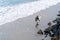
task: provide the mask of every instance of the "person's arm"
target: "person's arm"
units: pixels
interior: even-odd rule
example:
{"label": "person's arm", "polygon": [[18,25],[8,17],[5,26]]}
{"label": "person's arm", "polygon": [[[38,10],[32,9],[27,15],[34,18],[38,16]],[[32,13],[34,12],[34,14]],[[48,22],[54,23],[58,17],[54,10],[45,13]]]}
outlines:
{"label": "person's arm", "polygon": [[39,18],[39,22],[41,18],[41,17],[40,15]]}

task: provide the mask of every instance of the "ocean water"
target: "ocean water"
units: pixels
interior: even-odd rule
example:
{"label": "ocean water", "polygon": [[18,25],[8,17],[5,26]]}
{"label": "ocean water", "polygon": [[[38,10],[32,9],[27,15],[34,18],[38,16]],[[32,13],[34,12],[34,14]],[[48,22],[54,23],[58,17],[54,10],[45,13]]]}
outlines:
{"label": "ocean water", "polygon": [[[43,36],[40,36],[40,35],[36,35],[36,30],[35,30],[35,21],[34,20],[35,17],[34,17],[35,15],[30,17],[27,17],[27,16],[33,15],[35,13],[37,14],[37,13],[39,13],[39,16],[41,16],[41,21],[40,21],[40,25],[39,28],[41,28],[42,29],[43,28],[44,29],[44,27],[46,26],[47,27],[46,25],[48,20],[49,21],[52,20],[53,18],[55,18],[56,14],[60,10],[59,8],[60,8],[60,5],[57,5],[58,3],[60,3],[60,0],[46,0],[45,1],[43,0],[43,1],[36,1],[36,2],[31,2],[31,0],[29,1],[29,3],[26,4],[24,4],[23,5],[21,4],[21,5],[16,5],[16,6],[13,6],[11,7],[11,6],[8,7],[0,7],[0,13],[1,15],[0,15],[0,40],[41,40],[43,37],[45,40],[49,40],[49,39],[45,39]],[[5,2],[8,3],[8,4],[5,4],[5,6],[7,5],[8,6],[8,4],[10,5],[15,5],[13,2],[16,2],[11,0],[10,0],[11,2],[10,2],[11,4],[9,4],[9,2]],[[21,3],[21,2],[23,3],[25,3],[25,1],[24,2],[22,2],[23,0],[21,2],[17,2],[18,0],[16,0],[17,4],[19,3]],[[54,7],[50,8],[50,6],[54,6]],[[43,11],[41,12],[41,10],[46,10],[46,11]],[[23,18],[22,20],[18,18]],[[4,5],[1,4],[2,6],[4,6]],[[47,10],[47,8],[50,10]],[[9,23],[9,22],[12,22],[12,23]],[[16,22],[15,20],[17,20]],[[4,26],[3,24],[5,24]],[[36,13],[36,12],[38,12]],[[28,24],[28,23],[30,23]],[[24,24],[22,25],[22,24]],[[7,0],[8,1],[8,0]],[[31,3],[30,3],[31,2]],[[56,5],[56,6],[55,5]],[[41,12],[41,13],[40,13]],[[24,18],[23,17],[24,17]],[[26,17],[26,18],[25,18]],[[19,19],[19,20],[18,19]],[[14,22],[13,21],[14,21]],[[1,25],[2,25],[2,26]],[[42,25],[43,25],[43,26]],[[44,26],[45,25],[45,26]]]}
{"label": "ocean water", "polygon": [[[60,0],[57,1],[57,0],[51,0],[49,1],[49,0],[39,0],[39,1],[35,1],[35,0],[34,1],[33,0],[28,1],[26,0],[26,2],[28,2],[28,3],[25,3],[25,1],[22,0],[19,0],[19,1],[17,0],[16,1],[10,0],[10,1],[7,0],[3,0],[3,1],[7,1],[5,2],[7,4],[3,5],[4,3],[0,4],[0,25],[6,24],[5,23],[11,22],[16,20],[20,18],[26,17],[32,15],[35,13],[42,10],[44,10],[51,7],[51,6],[53,6],[59,3],[60,3]],[[8,4],[10,5],[15,5],[15,6],[8,6]],[[3,6],[7,6],[7,7],[1,7],[1,5]],[[20,4],[21,2],[25,4]],[[2,0],[0,0],[0,3],[1,3]],[[17,4],[19,3],[19,5],[16,5]],[[13,3],[16,3],[16,4]],[[20,1],[20,3],[19,2]],[[9,2],[7,3],[7,2]],[[32,1],[33,1],[33,2]],[[10,3],[10,4],[9,4]]]}
{"label": "ocean water", "polygon": [[21,3],[23,3],[35,1],[37,0],[0,0],[0,6],[8,6],[15,5]]}

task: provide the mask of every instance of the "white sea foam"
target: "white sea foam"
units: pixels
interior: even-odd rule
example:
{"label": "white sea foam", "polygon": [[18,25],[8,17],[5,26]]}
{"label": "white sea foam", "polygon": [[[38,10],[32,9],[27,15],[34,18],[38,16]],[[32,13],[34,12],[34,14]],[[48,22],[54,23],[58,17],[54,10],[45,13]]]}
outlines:
{"label": "white sea foam", "polygon": [[23,4],[19,4],[17,5],[4,7],[0,7],[0,25],[10,22],[11,22],[18,19],[19,18],[27,17],[28,16],[33,14],[37,12],[45,9],[50,7],[51,6],[58,4],[60,1],[60,0],[38,0],[40,1],[36,1]]}

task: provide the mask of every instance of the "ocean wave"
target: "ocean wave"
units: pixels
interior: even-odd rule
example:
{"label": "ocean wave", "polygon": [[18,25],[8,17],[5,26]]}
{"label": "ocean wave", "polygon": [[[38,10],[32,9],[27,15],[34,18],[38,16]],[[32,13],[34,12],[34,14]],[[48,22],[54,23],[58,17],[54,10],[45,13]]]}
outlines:
{"label": "ocean wave", "polygon": [[30,15],[32,15],[37,12],[42,10],[46,10],[45,9],[57,4],[60,2],[60,0],[38,0],[40,1],[36,1],[23,4],[16,4],[18,5],[4,7],[0,7],[0,25],[10,22],[14,21],[20,18],[26,17]]}

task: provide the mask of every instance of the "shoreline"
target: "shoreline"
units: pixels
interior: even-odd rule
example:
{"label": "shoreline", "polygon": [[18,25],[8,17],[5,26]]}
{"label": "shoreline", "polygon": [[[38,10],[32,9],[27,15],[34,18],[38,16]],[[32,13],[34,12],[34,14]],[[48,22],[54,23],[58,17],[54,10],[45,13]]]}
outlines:
{"label": "shoreline", "polygon": [[[51,40],[49,36],[46,38],[44,38],[44,35],[41,36],[37,34],[37,32],[40,28],[41,29],[43,30],[48,27],[47,24],[47,23],[52,21],[52,20],[56,19],[58,12],[60,9],[60,3],[56,5],[49,8],[45,10],[41,11],[38,12],[33,15],[27,17],[21,18],[18,19],[12,22],[7,23],[9,22],[5,23],[7,24],[1,25],[0,26],[0,39],[3,40],[41,40],[43,38],[46,40]],[[36,15],[42,16],[41,19],[41,21],[39,23],[38,30],[35,28],[36,23],[34,19],[35,19]],[[43,16],[43,14],[44,14],[44,15]]]}
{"label": "shoreline", "polygon": [[[59,3],[60,1],[58,0],[59,1],[55,0],[52,0],[54,1],[50,0],[51,1],[46,0],[45,1],[43,0],[40,1],[32,2],[24,4],[20,4],[13,6],[8,7],[10,6],[7,7],[0,7],[1,11],[0,9],[0,15],[1,13],[0,18],[0,25],[10,22],[17,20],[17,19],[26,17],[30,15],[32,15],[37,12],[43,10],[44,10],[50,7]],[[46,2],[46,3],[45,4],[45,2]]]}

